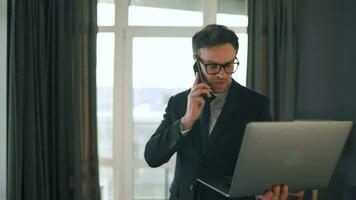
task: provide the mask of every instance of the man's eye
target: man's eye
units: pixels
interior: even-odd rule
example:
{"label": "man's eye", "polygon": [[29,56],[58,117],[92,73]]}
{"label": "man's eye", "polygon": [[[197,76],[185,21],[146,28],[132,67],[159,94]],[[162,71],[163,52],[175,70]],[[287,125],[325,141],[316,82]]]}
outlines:
{"label": "man's eye", "polygon": [[234,63],[230,63],[226,65],[226,67],[231,68],[235,67],[234,66]]}

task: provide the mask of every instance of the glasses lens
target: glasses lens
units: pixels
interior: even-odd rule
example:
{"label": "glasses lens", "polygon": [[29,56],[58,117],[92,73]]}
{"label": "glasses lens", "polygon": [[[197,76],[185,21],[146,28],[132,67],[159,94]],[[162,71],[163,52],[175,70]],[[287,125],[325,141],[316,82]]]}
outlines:
{"label": "glasses lens", "polygon": [[221,67],[223,67],[226,73],[230,74],[234,73],[237,69],[239,65],[239,61],[237,60],[236,59],[234,63],[224,64],[225,65],[214,64],[205,64],[206,70],[208,74],[213,75],[219,73],[221,69]]}
{"label": "glasses lens", "polygon": [[219,72],[220,70],[220,65],[211,64],[207,64],[206,67],[206,69],[207,73],[211,74],[215,74]]}
{"label": "glasses lens", "polygon": [[226,73],[233,73],[235,68],[235,67],[234,63],[231,63],[227,65],[226,64],[225,69]]}
{"label": "glasses lens", "polygon": [[239,64],[235,62],[235,63],[228,64],[225,68],[224,68],[226,73],[234,73],[237,69],[238,65]]}

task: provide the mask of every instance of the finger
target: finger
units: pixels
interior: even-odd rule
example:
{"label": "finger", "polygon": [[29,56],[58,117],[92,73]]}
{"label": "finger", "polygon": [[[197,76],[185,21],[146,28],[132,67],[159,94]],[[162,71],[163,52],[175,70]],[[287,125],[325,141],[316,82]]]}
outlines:
{"label": "finger", "polygon": [[263,195],[263,199],[266,200],[273,200],[276,199],[272,197],[274,197],[274,193],[270,190],[268,191]]}
{"label": "finger", "polygon": [[284,184],[281,186],[281,192],[280,199],[282,200],[286,200],[288,197],[288,185]]}
{"label": "finger", "polygon": [[190,99],[189,101],[195,104],[195,103],[199,103],[198,104],[199,106],[202,101],[204,104],[205,101],[203,97],[203,93],[204,95],[205,93],[201,91],[196,91],[194,92],[189,94],[188,97]]}
{"label": "finger", "polygon": [[196,94],[197,92],[200,93],[202,92],[199,90],[204,90],[203,94],[204,92],[204,95],[206,91],[211,94],[212,93],[213,93],[211,89],[207,85],[203,85],[199,84],[195,86],[191,89],[190,94]]}
{"label": "finger", "polygon": [[275,197],[279,197],[280,196],[281,188],[279,185],[275,185],[274,187],[273,185],[273,192]]}
{"label": "finger", "polygon": [[289,196],[291,196],[298,197],[303,196],[305,191],[298,191],[296,192],[289,192]]}
{"label": "finger", "polygon": [[191,93],[191,97],[196,98],[196,97],[200,97],[204,94],[208,96],[209,97],[211,97],[211,93],[209,89],[199,89],[201,90],[196,90]]}
{"label": "finger", "polygon": [[198,105],[202,107],[204,107],[205,101],[202,97],[201,98],[197,100]]}
{"label": "finger", "polygon": [[211,89],[211,87],[206,83],[199,83],[193,86],[193,90],[202,89]]}

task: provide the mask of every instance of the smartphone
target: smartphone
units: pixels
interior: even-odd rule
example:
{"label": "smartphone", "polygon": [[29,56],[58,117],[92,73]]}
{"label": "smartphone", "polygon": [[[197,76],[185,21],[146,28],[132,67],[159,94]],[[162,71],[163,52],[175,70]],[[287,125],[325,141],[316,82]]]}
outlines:
{"label": "smartphone", "polygon": [[[198,73],[199,77],[199,83],[207,83],[206,79],[203,73],[202,72],[201,67],[199,61],[196,61],[193,66],[194,73]],[[205,101],[209,101],[209,102],[213,100],[215,96],[211,91],[211,97],[209,97],[205,94],[202,95]]]}

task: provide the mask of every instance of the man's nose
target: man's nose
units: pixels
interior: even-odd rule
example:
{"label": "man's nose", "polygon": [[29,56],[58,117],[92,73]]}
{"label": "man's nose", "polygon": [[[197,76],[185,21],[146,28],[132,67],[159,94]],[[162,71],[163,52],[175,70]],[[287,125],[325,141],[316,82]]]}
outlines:
{"label": "man's nose", "polygon": [[215,74],[220,78],[224,78],[228,75],[225,70],[224,67],[221,66],[221,68],[219,72],[220,73]]}

